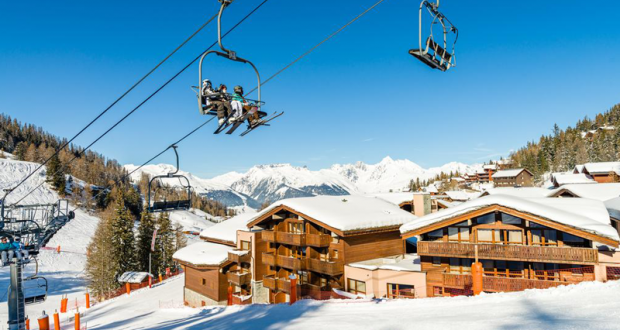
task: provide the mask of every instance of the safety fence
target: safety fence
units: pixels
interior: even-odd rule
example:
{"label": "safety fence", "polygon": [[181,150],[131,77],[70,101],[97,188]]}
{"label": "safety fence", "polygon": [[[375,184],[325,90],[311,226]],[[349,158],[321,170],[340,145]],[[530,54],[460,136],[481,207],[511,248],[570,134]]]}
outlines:
{"label": "safety fence", "polygon": [[606,267],[607,280],[620,280],[620,267]]}

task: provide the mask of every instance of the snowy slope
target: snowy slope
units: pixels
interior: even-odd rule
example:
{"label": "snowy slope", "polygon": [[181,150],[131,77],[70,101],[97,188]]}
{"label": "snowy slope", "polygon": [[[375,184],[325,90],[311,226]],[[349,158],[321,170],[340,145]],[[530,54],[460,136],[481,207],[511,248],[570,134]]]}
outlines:
{"label": "snowy slope", "polygon": [[[178,174],[186,176],[195,192],[211,199],[219,201],[228,206],[244,206],[252,208],[257,208],[261,205],[251,198],[233,190],[228,185],[217,180],[203,179],[192,174],[181,170]],[[146,165],[139,170],[132,174],[131,178],[137,183],[140,179],[142,173],[152,176],[166,174],[175,170],[174,166],[166,164],[158,164],[156,165]],[[164,179],[163,183],[173,186],[180,184],[178,180]],[[131,164],[124,166],[130,172],[134,171],[138,166]]]}
{"label": "snowy slope", "polygon": [[[423,180],[432,178],[441,172],[448,173],[458,171],[462,173],[473,172],[480,168],[480,165],[468,165],[454,162],[438,167],[426,169],[408,160],[396,160],[386,157],[379,163],[371,165],[360,162],[353,164],[334,165],[327,169],[312,171],[305,167],[298,167],[287,164],[257,165],[249,169],[246,173],[230,172],[212,179],[202,179],[190,174],[187,175],[200,192],[204,192],[208,196],[230,206],[241,205],[241,199],[245,198],[242,204],[256,208],[256,204],[268,201],[272,202],[286,198],[305,197],[320,195],[338,195],[384,193],[391,191],[401,191],[407,188],[410,181],[418,178]],[[144,168],[144,172],[150,175],[166,173],[174,168],[169,165],[150,165]],[[136,168],[133,164],[125,166],[130,171]],[[134,179],[139,179],[140,171],[133,175]]]}
{"label": "snowy slope", "polygon": [[620,281],[611,281],[606,283],[590,282],[544,290],[531,290],[513,293],[485,294],[475,297],[453,297],[388,301],[336,300],[325,302],[308,300],[299,302],[292,306],[286,304],[221,307],[209,307],[201,309],[182,307],[183,278],[178,277],[152,289],[145,289],[98,305],[83,313],[82,320],[87,323],[89,329],[159,329],[163,330],[180,329],[234,329],[238,330],[287,329],[303,330],[332,329],[344,330],[355,329],[452,329],[467,330],[560,329],[576,330],[589,329],[620,329]]}

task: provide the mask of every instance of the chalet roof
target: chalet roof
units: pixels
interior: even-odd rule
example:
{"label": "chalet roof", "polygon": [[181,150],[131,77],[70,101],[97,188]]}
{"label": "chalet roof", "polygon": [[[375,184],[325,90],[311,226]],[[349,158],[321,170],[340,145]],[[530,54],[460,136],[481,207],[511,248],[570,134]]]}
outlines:
{"label": "chalet roof", "polygon": [[376,197],[382,199],[395,205],[399,205],[405,202],[412,202],[414,193],[412,192],[402,192],[400,193],[388,193],[372,194],[367,196],[370,197]]}
{"label": "chalet roof", "polygon": [[214,266],[219,266],[228,260],[228,252],[234,249],[234,247],[210,242],[197,242],[179,250],[173,254],[173,259],[174,259],[180,262],[190,264],[197,267]]}
{"label": "chalet roof", "polygon": [[438,189],[437,188],[434,184],[432,184],[428,185],[428,186],[424,188],[424,191],[430,193],[438,193]]}
{"label": "chalet roof", "polygon": [[494,178],[509,178],[518,176],[521,172],[526,171],[531,175],[533,175],[529,170],[521,168],[522,169],[518,169],[502,170],[498,171],[491,176]]}
{"label": "chalet roof", "polygon": [[620,175],[620,162],[600,162],[596,163],[588,163],[584,164],[584,167],[587,172],[591,174],[603,174],[607,173],[614,172],[619,175]]}
{"label": "chalet roof", "polygon": [[584,165],[575,165],[575,167],[573,171],[577,173],[583,173]]}
{"label": "chalet roof", "polygon": [[483,169],[486,170],[495,170],[497,169],[497,165],[495,164],[486,164],[488,165],[483,165]]}
{"label": "chalet roof", "polygon": [[446,191],[445,194],[451,199],[455,201],[465,201],[476,198],[480,196],[480,192],[472,192],[472,193],[464,191]]}
{"label": "chalet roof", "polygon": [[147,272],[142,272],[131,271],[123,273],[118,279],[118,283],[125,283],[138,284],[143,282],[148,276],[152,277],[154,276]]}
{"label": "chalet roof", "polygon": [[618,242],[620,238],[617,231],[613,228],[607,210],[602,202],[588,199],[546,198],[522,198],[505,195],[493,195],[477,199],[421,217],[414,221],[404,224],[400,229],[402,234],[469,213],[488,207],[498,205],[541,218]]}
{"label": "chalet roof", "polygon": [[552,191],[549,195],[551,197],[555,197],[560,195],[565,192],[567,192],[577,197],[597,200],[602,201],[606,201],[620,196],[620,183],[608,183],[600,184],[597,183],[593,184],[576,184],[564,185]]}
{"label": "chalet roof", "polygon": [[482,193],[481,196],[493,195],[497,195],[499,194],[503,195],[507,195],[524,198],[548,197],[548,195],[553,191],[545,188],[535,187],[500,187],[496,188],[491,188]]}
{"label": "chalet roof", "polygon": [[217,224],[210,227],[204,230],[200,234],[200,238],[209,239],[236,244],[237,238],[237,230],[248,230],[248,227],[246,225],[249,219],[256,215],[256,213],[243,213]]}
{"label": "chalet roof", "polygon": [[463,202],[457,201],[449,202],[445,200],[439,199],[436,200],[438,205],[441,205],[447,208],[452,207],[453,207],[462,203]]}
{"label": "chalet roof", "polygon": [[349,264],[346,266],[370,270],[372,271],[377,270],[409,271],[417,272],[421,271],[421,262],[420,257],[416,254],[407,254],[403,256],[398,256],[382,258],[367,260]]}
{"label": "chalet roof", "polygon": [[615,198],[604,201],[604,203],[611,217],[620,220],[620,196]]}
{"label": "chalet roof", "polygon": [[263,220],[267,215],[281,207],[285,207],[304,216],[308,217],[334,229],[344,232],[398,226],[410,221],[417,219],[417,217],[408,212],[402,210],[397,206],[380,198],[374,197],[356,196],[349,195],[345,196],[322,196],[299,198],[285,199],[274,203],[250,219],[249,223],[256,224]]}
{"label": "chalet roof", "polygon": [[581,173],[577,174],[569,173],[556,173],[552,175],[554,182],[559,186],[571,184],[586,184],[597,183],[593,179],[585,174]]}

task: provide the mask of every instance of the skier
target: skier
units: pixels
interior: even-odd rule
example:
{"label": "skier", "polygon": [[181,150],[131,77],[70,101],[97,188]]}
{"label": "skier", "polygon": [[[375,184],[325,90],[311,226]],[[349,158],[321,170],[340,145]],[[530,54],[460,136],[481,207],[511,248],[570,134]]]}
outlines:
{"label": "skier", "polygon": [[25,250],[25,247],[19,236],[16,236],[14,241],[11,244],[11,245],[15,251],[15,255],[16,255],[18,259],[27,258],[28,258],[29,254],[27,250]]}
{"label": "skier", "polygon": [[248,103],[243,96],[243,88],[238,85],[234,87],[234,92],[232,96],[232,100],[231,104],[233,112],[233,114],[231,118],[231,122],[241,119],[243,116],[243,108],[248,105]]}
{"label": "skier", "polygon": [[226,118],[230,116],[231,112],[231,105],[228,99],[227,91],[227,87],[223,84],[221,84],[218,89],[219,97],[217,100],[213,100],[212,102],[216,108],[217,111],[218,123],[220,126],[225,123]]}
{"label": "skier", "polygon": [[203,108],[203,114],[205,114],[211,106],[212,104],[211,100],[215,97],[216,91],[213,89],[211,81],[208,79],[204,79],[202,85],[201,94],[204,99],[205,108]]}
{"label": "skier", "polygon": [[8,263],[13,257],[13,251],[11,250],[12,246],[11,245],[8,241],[6,237],[2,237],[0,244],[1,258],[2,262],[2,266],[6,266]]}

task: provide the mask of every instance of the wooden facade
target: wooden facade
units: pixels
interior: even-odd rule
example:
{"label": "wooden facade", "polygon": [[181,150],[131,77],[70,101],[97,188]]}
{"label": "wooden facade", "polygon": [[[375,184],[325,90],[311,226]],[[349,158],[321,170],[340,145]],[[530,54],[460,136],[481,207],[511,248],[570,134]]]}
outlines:
{"label": "wooden facade", "polygon": [[263,277],[263,285],[270,289],[270,302],[275,303],[288,301],[290,292],[290,275],[296,276],[299,287],[297,291],[299,295],[319,299],[334,288],[345,290],[344,275],[344,264],[377,258],[398,255],[404,253],[404,246],[397,227],[362,230],[352,233],[344,233],[316,219],[281,205],[248,225],[261,228],[262,238],[268,245],[266,251],[262,253],[262,263],[268,272]]}
{"label": "wooden facade", "polygon": [[[219,302],[227,300],[227,290],[228,286],[227,279],[227,275],[223,274],[219,267],[197,268],[185,266],[185,287],[188,289],[198,293],[214,301]],[[203,304],[207,304],[205,301]]]}
{"label": "wooden facade", "polygon": [[528,187],[533,186],[533,182],[534,178],[533,174],[527,169],[522,169],[516,176],[493,177],[493,181],[496,187]]}
{"label": "wooden facade", "polygon": [[594,280],[594,268],[598,263],[598,251],[592,241],[618,246],[618,242],[515,210],[497,205],[453,217],[404,234],[404,238],[419,236],[417,253],[421,258],[422,270],[427,272],[427,292],[429,296],[440,295],[471,294],[471,267],[476,258],[481,262],[484,270],[483,290],[487,292],[518,291],[530,288],[546,288],[566,284]]}

